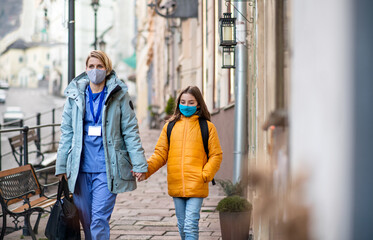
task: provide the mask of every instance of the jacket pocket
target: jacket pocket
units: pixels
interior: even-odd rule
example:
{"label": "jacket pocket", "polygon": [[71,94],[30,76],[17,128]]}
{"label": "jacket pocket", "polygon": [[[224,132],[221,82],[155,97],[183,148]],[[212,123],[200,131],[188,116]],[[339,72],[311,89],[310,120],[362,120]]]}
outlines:
{"label": "jacket pocket", "polygon": [[118,150],[116,151],[117,159],[117,163],[119,171],[120,177],[121,179],[126,180],[134,180],[134,178],[131,171],[132,169],[132,165],[129,158],[127,151],[123,150]]}
{"label": "jacket pocket", "polygon": [[203,171],[201,172],[201,176],[203,183],[207,183],[207,177],[204,176]]}

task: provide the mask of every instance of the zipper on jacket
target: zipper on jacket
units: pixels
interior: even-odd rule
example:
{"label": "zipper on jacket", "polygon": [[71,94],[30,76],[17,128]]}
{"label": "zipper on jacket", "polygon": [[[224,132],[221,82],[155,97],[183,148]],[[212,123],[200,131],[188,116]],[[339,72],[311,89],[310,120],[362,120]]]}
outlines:
{"label": "zipper on jacket", "polygon": [[121,87],[117,85],[109,94],[108,97],[107,97],[104,105],[107,105],[110,100],[114,94],[118,92],[122,89]]}
{"label": "zipper on jacket", "polygon": [[184,167],[185,150],[186,137],[188,130],[188,120],[190,119],[185,119],[184,129],[184,133],[183,137],[184,137],[183,141],[182,152],[181,164],[182,178],[183,194],[184,197],[185,195],[185,190]]}
{"label": "zipper on jacket", "polygon": [[[104,104],[104,107],[102,115],[102,135],[103,143],[105,158],[105,163],[107,170],[108,168],[107,172],[112,180],[113,182],[113,177],[114,175],[111,164],[110,160],[107,159],[110,159],[106,156],[109,156],[108,151],[107,141],[106,134],[107,122],[106,124],[107,114],[107,108]],[[113,191],[113,184],[111,188]],[[105,138],[105,142],[104,140]]]}

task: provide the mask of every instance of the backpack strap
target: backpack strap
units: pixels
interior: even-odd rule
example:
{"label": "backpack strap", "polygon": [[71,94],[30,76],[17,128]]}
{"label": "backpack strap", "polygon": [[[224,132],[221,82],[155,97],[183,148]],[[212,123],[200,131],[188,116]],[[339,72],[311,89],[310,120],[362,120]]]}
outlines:
{"label": "backpack strap", "polygon": [[168,124],[167,128],[167,132],[168,146],[170,146],[170,140],[171,132],[176,122],[174,119],[172,122],[171,120]]}
{"label": "backpack strap", "polygon": [[204,147],[207,157],[207,159],[209,155],[208,144],[209,134],[207,120],[203,118],[199,118],[199,122],[201,133],[202,138]]}
{"label": "backpack strap", "polygon": [[[208,141],[209,139],[209,132],[208,127],[207,120],[203,118],[199,118],[199,122],[202,138],[205,151],[207,156],[207,161],[209,157]],[[216,184],[214,179],[212,179],[212,184],[214,185]]]}

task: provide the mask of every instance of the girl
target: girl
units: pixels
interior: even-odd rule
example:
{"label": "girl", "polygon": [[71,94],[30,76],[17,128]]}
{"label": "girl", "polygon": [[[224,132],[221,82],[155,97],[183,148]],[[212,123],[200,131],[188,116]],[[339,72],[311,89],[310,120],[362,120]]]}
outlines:
{"label": "girl", "polygon": [[[207,197],[209,192],[208,184],[214,177],[220,166],[222,159],[222,152],[219,141],[217,132],[215,127],[211,122],[207,122],[209,135],[208,142],[208,149],[209,155],[207,156],[204,148],[199,121],[199,117],[210,121],[210,114],[204,101],[200,90],[195,86],[189,86],[181,92],[177,100],[177,105],[174,114],[163,128],[155,149],[154,153],[148,160],[148,170],[146,179],[167,163],[168,194],[173,197],[180,236],[182,240],[198,239],[199,231],[198,225],[203,198]],[[170,137],[170,142],[168,142],[167,131],[167,127],[171,122],[175,122]],[[145,177],[139,176],[139,180],[145,179]]]}

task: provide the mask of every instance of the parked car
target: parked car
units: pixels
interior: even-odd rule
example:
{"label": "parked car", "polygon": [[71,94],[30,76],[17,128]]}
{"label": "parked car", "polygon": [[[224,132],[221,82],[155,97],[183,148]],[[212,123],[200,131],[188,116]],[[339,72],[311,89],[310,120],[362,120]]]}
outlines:
{"label": "parked car", "polygon": [[9,83],[3,80],[0,80],[0,89],[9,89]]}
{"label": "parked car", "polygon": [[6,101],[6,91],[2,89],[0,89],[0,103],[5,103]]}
{"label": "parked car", "polygon": [[[10,106],[9,108],[8,106],[3,114],[3,119],[4,125],[9,126],[21,126],[21,121],[24,117],[24,113],[22,111],[20,107],[16,106]],[[8,123],[10,124],[7,124]]]}

